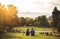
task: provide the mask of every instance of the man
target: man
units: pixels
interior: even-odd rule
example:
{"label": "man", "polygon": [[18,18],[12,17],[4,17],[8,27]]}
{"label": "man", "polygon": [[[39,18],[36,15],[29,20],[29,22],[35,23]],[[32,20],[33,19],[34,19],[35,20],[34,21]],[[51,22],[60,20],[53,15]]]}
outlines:
{"label": "man", "polygon": [[31,36],[35,36],[35,30],[34,32],[33,27],[31,31]]}
{"label": "man", "polygon": [[29,29],[27,29],[26,34],[26,36],[29,36]]}

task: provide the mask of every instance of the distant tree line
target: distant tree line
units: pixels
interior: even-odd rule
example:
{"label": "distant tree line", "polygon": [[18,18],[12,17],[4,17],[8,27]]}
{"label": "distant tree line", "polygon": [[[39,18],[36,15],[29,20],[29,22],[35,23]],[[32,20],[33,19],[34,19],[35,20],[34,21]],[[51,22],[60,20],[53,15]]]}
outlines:
{"label": "distant tree line", "polygon": [[34,19],[28,17],[24,18],[25,17],[20,17],[19,20],[18,25],[21,26],[39,26],[46,27],[50,27],[49,23],[45,15],[41,15],[43,16],[39,16]]}

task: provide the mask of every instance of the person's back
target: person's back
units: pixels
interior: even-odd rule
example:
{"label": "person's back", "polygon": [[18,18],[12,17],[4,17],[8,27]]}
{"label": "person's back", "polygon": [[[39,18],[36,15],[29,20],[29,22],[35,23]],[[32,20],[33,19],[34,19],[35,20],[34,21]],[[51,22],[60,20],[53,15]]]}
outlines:
{"label": "person's back", "polygon": [[35,36],[35,30],[34,32],[33,27],[31,31],[31,36]]}
{"label": "person's back", "polygon": [[26,34],[26,36],[29,36],[29,29],[27,29]]}

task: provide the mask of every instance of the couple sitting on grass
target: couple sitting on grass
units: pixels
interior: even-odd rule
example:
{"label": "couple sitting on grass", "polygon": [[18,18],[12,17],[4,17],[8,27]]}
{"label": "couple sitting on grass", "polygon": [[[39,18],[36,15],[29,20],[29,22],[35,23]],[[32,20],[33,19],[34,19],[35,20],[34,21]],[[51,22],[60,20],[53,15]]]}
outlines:
{"label": "couple sitting on grass", "polygon": [[31,31],[28,30],[30,29],[27,29],[26,34],[26,36],[32,35],[30,36],[35,36],[35,30],[34,32],[33,27]]}

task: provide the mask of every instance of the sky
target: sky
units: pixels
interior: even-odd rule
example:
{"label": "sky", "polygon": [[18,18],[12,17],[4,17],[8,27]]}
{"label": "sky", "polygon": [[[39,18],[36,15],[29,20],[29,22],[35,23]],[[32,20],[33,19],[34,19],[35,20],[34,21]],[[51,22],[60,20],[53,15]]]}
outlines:
{"label": "sky", "polygon": [[60,0],[0,0],[0,3],[7,5],[12,4],[17,7],[18,11],[19,9],[18,16],[21,17],[29,17],[34,18],[38,16],[44,15],[48,16],[47,17],[52,15],[52,12],[55,6],[57,6],[57,7],[60,11]]}

